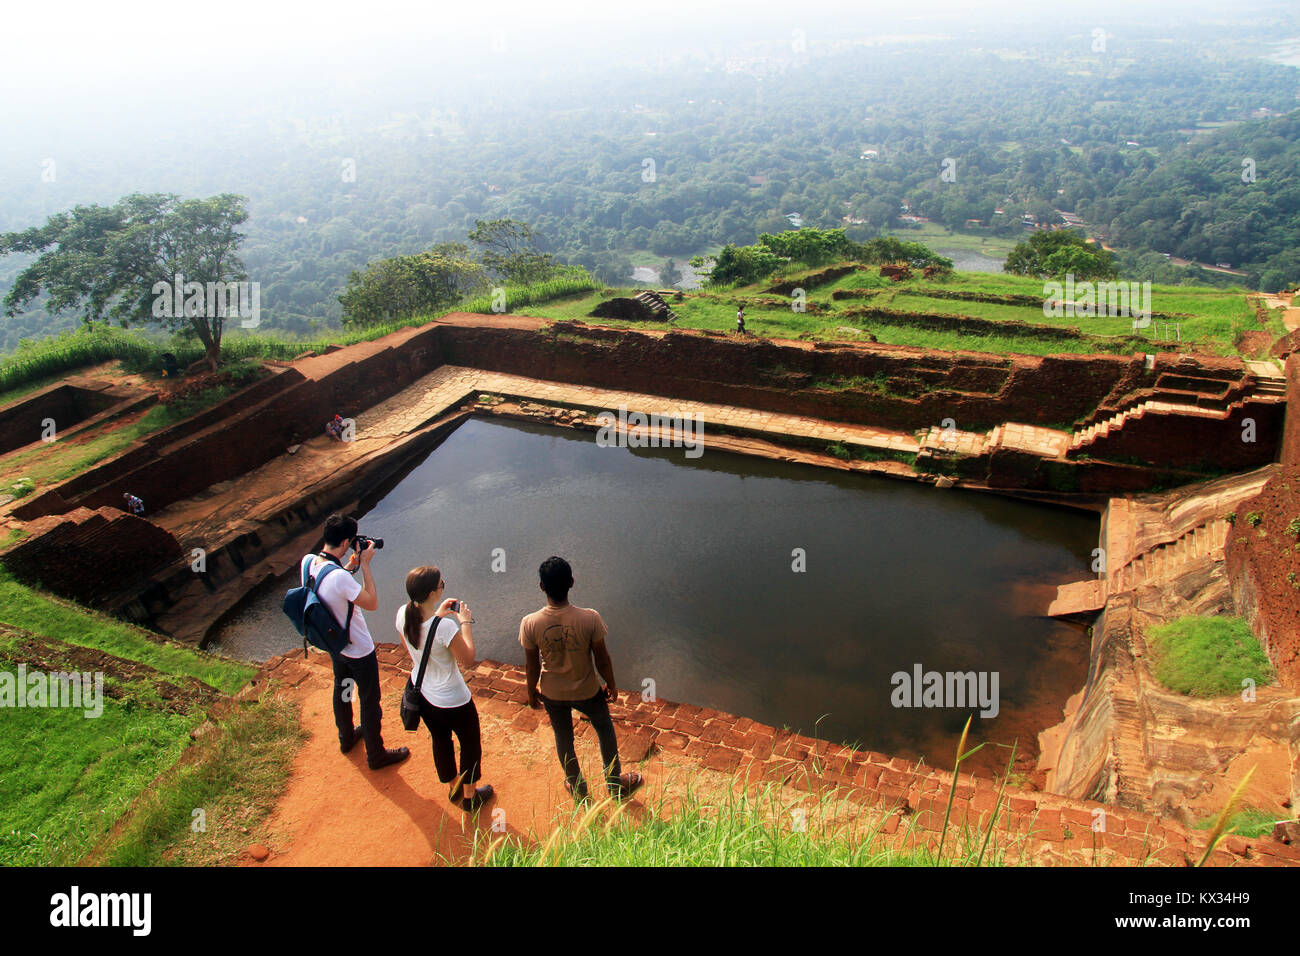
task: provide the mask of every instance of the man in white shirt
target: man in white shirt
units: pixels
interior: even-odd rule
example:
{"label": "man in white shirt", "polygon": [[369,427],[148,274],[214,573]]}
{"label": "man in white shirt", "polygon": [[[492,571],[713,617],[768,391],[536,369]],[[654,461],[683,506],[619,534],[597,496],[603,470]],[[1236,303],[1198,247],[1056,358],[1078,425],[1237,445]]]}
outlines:
{"label": "man in white shirt", "polygon": [[[378,609],[378,597],[370,567],[375,548],[371,541],[362,549],[356,549],[346,565],[342,558],[357,541],[357,522],[353,517],[337,514],[327,520],[324,532],[324,546],[321,553],[304,555],[300,570],[304,577],[315,577],[331,562],[339,564],[346,573],[331,572],[321,582],[318,589],[319,598],[341,627],[348,620],[349,602],[353,605],[349,631],[349,643],[340,653],[332,655],[334,675],[333,706],[341,751],[348,754],[359,738],[365,740],[368,764],[373,770],[406,760],[409,748],[385,749],[381,732],[381,696],[376,650],[362,611]],[[360,727],[352,726],[352,696],[360,699]],[[360,567],[365,585],[358,584],[352,575]]]}

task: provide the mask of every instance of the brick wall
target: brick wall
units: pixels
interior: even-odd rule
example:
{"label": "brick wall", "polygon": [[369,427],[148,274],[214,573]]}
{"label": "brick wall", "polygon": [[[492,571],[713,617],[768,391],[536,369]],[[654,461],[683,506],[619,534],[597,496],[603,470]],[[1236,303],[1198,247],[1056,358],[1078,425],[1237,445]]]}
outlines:
{"label": "brick wall", "polygon": [[[739,776],[751,783],[781,783],[814,792],[838,791],[841,796],[884,813],[882,832],[933,847],[941,833],[953,774],[882,754],[840,746],[711,709],[659,699],[649,703],[626,693],[610,708],[619,734],[620,754],[629,765],[657,751],[676,754],[706,769]],[[1200,858],[1206,834],[1156,816],[1052,794],[1007,787],[998,812],[994,841],[1006,847],[1019,840],[1030,856],[1046,849],[1055,861],[1086,865],[1098,862],[1125,865],[1148,863],[1183,866]],[[465,675],[475,697],[495,699],[518,708],[512,724],[532,731],[545,721],[545,713],[529,710],[522,667],[484,659]],[[1210,860],[1213,865],[1294,865],[1300,862],[1300,845],[1286,844],[1269,837],[1249,839],[1226,837]],[[998,806],[999,785],[992,778],[958,774],[950,819],[952,827],[981,827]],[[327,656],[291,654],[266,662],[264,676],[294,684],[304,679],[309,668],[329,669]],[[411,667],[405,651],[394,644],[378,645],[382,674],[392,674],[403,682]],[[1105,832],[1093,832],[1098,810],[1104,810]],[[577,734],[592,733],[589,723],[578,721]]]}

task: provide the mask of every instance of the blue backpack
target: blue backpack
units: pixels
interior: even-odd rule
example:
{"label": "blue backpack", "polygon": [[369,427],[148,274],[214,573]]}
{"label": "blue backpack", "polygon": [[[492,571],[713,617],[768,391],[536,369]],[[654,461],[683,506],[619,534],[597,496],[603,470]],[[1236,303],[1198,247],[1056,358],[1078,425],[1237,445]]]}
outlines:
{"label": "blue backpack", "polygon": [[346,621],[341,628],[318,594],[319,585],[329,574],[343,568],[332,560],[313,578],[308,576],[308,566],[302,569],[303,584],[286,592],[282,608],[304,640],[304,656],[307,657],[307,643],[327,652],[332,656],[339,654],[350,642],[350,625],[354,608],[353,603],[349,601]]}

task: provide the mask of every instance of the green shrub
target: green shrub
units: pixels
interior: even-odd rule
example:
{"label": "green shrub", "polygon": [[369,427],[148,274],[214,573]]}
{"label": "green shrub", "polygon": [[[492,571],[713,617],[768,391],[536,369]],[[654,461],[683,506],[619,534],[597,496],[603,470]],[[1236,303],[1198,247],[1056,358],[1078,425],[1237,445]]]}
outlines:
{"label": "green shrub", "polygon": [[1239,692],[1247,678],[1257,685],[1269,683],[1274,677],[1270,662],[1244,619],[1233,616],[1198,617],[1186,616],[1148,629],[1146,637],[1150,646],[1153,672],[1157,680],[1168,689],[1191,696],[1208,698]]}

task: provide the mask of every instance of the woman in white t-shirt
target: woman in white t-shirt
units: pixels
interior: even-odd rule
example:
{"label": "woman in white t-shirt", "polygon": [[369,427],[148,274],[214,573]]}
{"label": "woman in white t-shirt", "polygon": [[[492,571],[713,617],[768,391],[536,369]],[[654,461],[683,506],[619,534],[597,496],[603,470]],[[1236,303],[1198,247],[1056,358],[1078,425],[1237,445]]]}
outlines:
{"label": "woman in white t-shirt", "polygon": [[[445,583],[437,567],[425,566],[409,571],[405,587],[410,601],[397,610],[396,627],[412,661],[411,681],[415,682],[426,641],[432,641],[421,686],[421,718],[430,732],[436,769],[441,782],[453,784],[449,798],[467,812],[475,812],[494,795],[491,785],[475,786],[481,775],[481,741],[479,717],[468,687],[457,665],[472,666],[475,652],[471,628],[474,619],[466,603],[443,598]],[[453,733],[460,744],[460,765],[458,770],[452,740]],[[430,635],[436,620],[438,629]]]}

